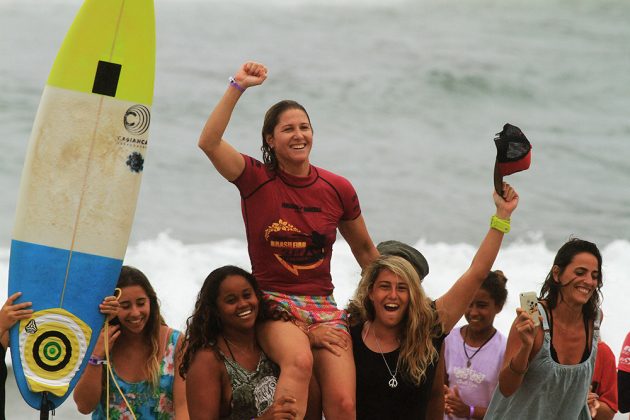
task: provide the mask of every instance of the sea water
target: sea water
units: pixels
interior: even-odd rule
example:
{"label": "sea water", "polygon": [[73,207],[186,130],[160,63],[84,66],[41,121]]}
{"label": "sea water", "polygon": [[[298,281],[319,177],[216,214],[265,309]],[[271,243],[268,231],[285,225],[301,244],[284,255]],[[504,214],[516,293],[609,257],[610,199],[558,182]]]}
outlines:
{"label": "sea water", "polygon": [[[539,290],[559,246],[573,235],[596,242],[603,252],[605,322],[601,334],[617,356],[630,325],[627,315],[627,279],[630,274],[630,42],[630,3],[624,0],[515,0],[507,1],[485,0],[274,0],[270,1],[162,0],[156,2],[157,53],[156,78],[150,141],[139,202],[125,262],[143,270],[155,285],[168,324],[182,329],[206,274],[218,266],[232,263],[249,269],[238,191],[220,177],[196,145],[204,121],[227,86],[227,80],[246,59],[266,63],[270,74],[264,85],[246,91],[224,136],[241,152],[260,157],[260,130],[265,109],[280,99],[293,98],[307,107],[315,130],[312,163],[347,177],[357,189],[368,228],[375,242],[394,238],[415,245],[428,259],[431,271],[423,284],[429,296],[438,297],[466,270],[494,211],[491,196],[495,149],[492,139],[506,121],[519,126],[533,143],[532,169],[506,178],[520,193],[520,204],[495,266],[508,276],[509,300],[494,324],[507,335],[521,291]],[[57,51],[81,0],[0,0],[0,190],[0,284],[6,284],[11,234],[24,154],[40,96]],[[337,303],[344,305],[355,289],[360,270],[341,236],[335,246],[332,267]],[[9,410],[17,418],[36,418],[36,412],[23,407],[11,378],[7,381]],[[57,412],[60,418],[79,418],[70,400]]]}

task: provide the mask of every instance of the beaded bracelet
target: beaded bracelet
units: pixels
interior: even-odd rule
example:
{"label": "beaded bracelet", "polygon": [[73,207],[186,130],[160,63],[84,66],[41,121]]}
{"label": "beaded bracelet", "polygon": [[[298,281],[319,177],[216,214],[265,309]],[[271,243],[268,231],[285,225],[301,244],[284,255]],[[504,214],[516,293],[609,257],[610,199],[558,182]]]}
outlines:
{"label": "beaded bracelet", "polygon": [[230,85],[241,92],[245,92],[245,88],[244,88],[237,83],[233,76],[229,78]]}
{"label": "beaded bracelet", "polygon": [[107,360],[95,357],[90,357],[88,360],[88,364],[96,366],[101,365],[105,365],[107,364]]}

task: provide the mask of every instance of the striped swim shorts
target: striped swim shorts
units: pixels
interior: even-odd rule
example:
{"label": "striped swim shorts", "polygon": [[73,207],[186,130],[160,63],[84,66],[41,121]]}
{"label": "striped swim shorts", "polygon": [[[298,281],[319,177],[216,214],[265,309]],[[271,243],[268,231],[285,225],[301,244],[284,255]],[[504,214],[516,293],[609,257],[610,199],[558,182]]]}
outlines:
{"label": "striped swim shorts", "polygon": [[277,292],[263,291],[263,298],[267,304],[270,317],[275,320],[282,319],[286,321],[290,320],[297,326],[305,332],[322,325],[326,325],[343,331],[349,334],[348,317],[346,311],[338,309],[336,303],[332,294],[328,296],[312,296],[290,295]]}

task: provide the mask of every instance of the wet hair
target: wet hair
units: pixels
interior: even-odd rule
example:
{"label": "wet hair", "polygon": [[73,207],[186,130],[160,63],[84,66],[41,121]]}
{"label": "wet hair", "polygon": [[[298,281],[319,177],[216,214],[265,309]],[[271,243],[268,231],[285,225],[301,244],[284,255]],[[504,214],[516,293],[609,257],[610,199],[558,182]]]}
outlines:
{"label": "wet hair", "polygon": [[265,115],[262,130],[262,144],[261,149],[263,156],[263,161],[269,170],[276,171],[278,168],[278,162],[274,151],[267,142],[267,137],[273,134],[275,127],[278,125],[280,117],[285,111],[293,109],[298,109],[304,112],[310,124],[310,118],[305,108],[297,102],[292,100],[282,100],[268,109]]}
{"label": "wet hair", "polygon": [[600,251],[594,243],[584,240],[576,238],[572,238],[561,247],[556,254],[552,268],[547,276],[541,289],[539,299],[546,299],[549,309],[554,309],[557,305],[559,299],[562,299],[561,290],[563,286],[555,280],[553,272],[556,265],[559,270],[558,276],[562,275],[566,268],[573,260],[575,256],[581,253],[587,253],[593,255],[597,259],[599,276],[597,280],[597,286],[595,291],[587,303],[583,306],[582,311],[586,319],[591,320],[595,319],[601,302],[601,291],[603,275],[602,270],[602,259]]}
{"label": "wet hair", "polygon": [[384,270],[388,270],[407,282],[409,290],[409,304],[400,329],[400,348],[398,366],[405,376],[418,386],[426,377],[426,372],[430,364],[437,361],[439,354],[433,344],[433,339],[441,334],[442,328],[436,311],[422,289],[417,272],[411,263],[399,256],[387,255],[378,258],[365,269],[354,296],[347,308],[353,325],[362,321],[375,321],[375,308],[369,296],[380,273]]}
{"label": "wet hair", "polygon": [[155,388],[159,385],[159,363],[161,359],[159,342],[160,332],[160,327],[165,324],[160,312],[160,305],[156,293],[145,274],[135,267],[125,265],[122,267],[116,287],[122,289],[126,287],[137,286],[141,287],[144,291],[149,299],[149,316],[142,333],[147,342],[149,342],[151,347],[151,352],[145,363],[144,370],[149,379],[149,383]]}
{"label": "wet hair", "polygon": [[186,321],[187,326],[182,345],[182,357],[179,369],[180,377],[185,377],[197,351],[208,348],[217,351],[217,342],[219,335],[223,332],[223,328],[217,303],[220,287],[224,280],[230,276],[241,276],[250,284],[259,302],[259,307],[256,322],[262,321],[264,314],[264,303],[261,290],[256,280],[252,274],[242,268],[230,265],[226,265],[212,271],[206,278],[198,295],[192,315]]}
{"label": "wet hair", "polygon": [[494,302],[499,308],[503,307],[506,301],[508,293],[506,286],[508,280],[504,274],[501,270],[497,270],[493,271],[490,271],[488,275],[482,284],[480,288],[487,291],[490,295]]}

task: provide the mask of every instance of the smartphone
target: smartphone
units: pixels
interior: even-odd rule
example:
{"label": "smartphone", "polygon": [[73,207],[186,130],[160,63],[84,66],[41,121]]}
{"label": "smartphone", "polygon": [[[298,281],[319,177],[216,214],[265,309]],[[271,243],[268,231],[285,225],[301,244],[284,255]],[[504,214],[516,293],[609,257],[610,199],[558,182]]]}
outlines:
{"label": "smartphone", "polygon": [[540,322],[539,318],[540,314],[538,308],[538,301],[537,296],[535,292],[523,292],[519,294],[520,300],[520,307],[529,313],[531,316],[535,326],[539,326]]}
{"label": "smartphone", "polygon": [[110,326],[120,325],[120,322],[118,318],[119,317],[115,317],[111,319],[108,322]]}

